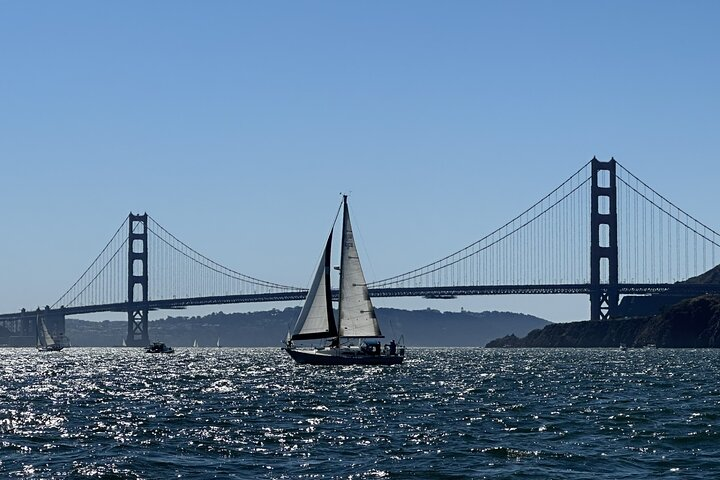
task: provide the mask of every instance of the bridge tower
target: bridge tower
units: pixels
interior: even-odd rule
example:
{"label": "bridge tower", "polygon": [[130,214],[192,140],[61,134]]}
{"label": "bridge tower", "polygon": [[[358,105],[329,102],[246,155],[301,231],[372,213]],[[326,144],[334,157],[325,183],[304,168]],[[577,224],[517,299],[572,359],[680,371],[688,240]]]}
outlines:
{"label": "bridge tower", "polygon": [[147,214],[137,215],[129,213],[128,258],[128,328],[126,342],[126,346],[149,346],[148,323],[148,310],[147,306],[148,296],[148,245]]}
{"label": "bridge tower", "polygon": [[593,158],[591,162],[592,170],[591,199],[591,246],[590,253],[591,261],[590,272],[591,280],[590,284],[591,320],[609,320],[615,313],[619,304],[618,283],[617,209],[616,188],[616,162],[613,157],[609,162],[603,162]]}

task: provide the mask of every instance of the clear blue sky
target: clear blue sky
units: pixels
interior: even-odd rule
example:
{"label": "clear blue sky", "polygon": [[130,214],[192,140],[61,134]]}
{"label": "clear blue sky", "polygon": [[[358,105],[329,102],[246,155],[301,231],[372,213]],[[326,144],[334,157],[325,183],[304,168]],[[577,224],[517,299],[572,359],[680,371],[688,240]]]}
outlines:
{"label": "clear blue sky", "polygon": [[[419,266],[473,242],[528,207],[593,157],[615,159],[709,226],[720,227],[717,187],[720,176],[720,2],[609,1],[301,2],[178,1],[78,2],[0,1],[0,195],[3,218],[0,240],[0,312],[52,303],[81,274],[130,211],[148,212],[174,234],[209,257],[248,274],[283,283],[307,285],[341,192],[352,192],[351,203],[369,279],[385,277]],[[584,297],[471,297],[443,303],[412,299],[378,302],[381,306],[521,310],[558,321],[587,317],[589,301]]]}

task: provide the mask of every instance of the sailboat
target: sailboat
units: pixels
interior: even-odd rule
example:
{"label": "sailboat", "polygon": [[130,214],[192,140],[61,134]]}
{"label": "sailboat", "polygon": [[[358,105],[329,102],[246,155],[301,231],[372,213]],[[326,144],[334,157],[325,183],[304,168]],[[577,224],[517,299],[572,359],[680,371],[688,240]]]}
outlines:
{"label": "sailboat", "polygon": [[[289,332],[285,342],[285,350],[298,364],[329,365],[389,365],[402,363],[405,351],[404,346],[398,346],[393,339],[384,349],[380,340],[383,336],[379,328],[360,262],[351,226],[347,202],[347,195],[343,195],[343,219],[341,249],[339,301],[339,320],[336,325],[333,311],[330,281],[330,257],[333,233],[331,230],[304,305],[293,329]],[[296,347],[293,342],[312,340],[323,340],[327,343],[321,347]],[[353,340],[357,340],[357,344],[352,344]]]}
{"label": "sailboat", "polygon": [[38,351],[61,351],[65,346],[63,342],[57,342],[53,337],[48,330],[43,318],[38,317],[36,321],[36,347]]}
{"label": "sailboat", "polygon": [[193,343],[193,347],[196,348],[198,347],[198,343],[196,338]]}

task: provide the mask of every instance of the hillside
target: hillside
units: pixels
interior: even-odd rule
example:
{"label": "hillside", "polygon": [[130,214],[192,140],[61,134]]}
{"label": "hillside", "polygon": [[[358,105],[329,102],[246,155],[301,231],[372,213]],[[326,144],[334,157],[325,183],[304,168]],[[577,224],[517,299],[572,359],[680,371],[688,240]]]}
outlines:
{"label": "hillside", "polygon": [[[492,339],[509,334],[524,335],[532,330],[550,324],[545,320],[529,315],[506,312],[442,312],[430,309],[412,311],[378,307],[377,314],[382,332],[388,339],[403,336],[408,346],[482,346]],[[279,346],[299,314],[300,307],[277,310],[227,314],[220,312],[201,317],[170,317],[149,322],[151,340],[160,340],[175,346],[191,346],[196,339],[199,346],[214,346],[219,339],[222,346]],[[74,346],[120,346],[127,331],[127,323],[123,321],[108,321],[100,322],[66,319],[66,333]]]}
{"label": "hillside", "polygon": [[[623,297],[615,316],[620,318],[627,317],[648,317],[657,315],[665,311],[672,306],[684,300],[692,298],[694,296],[671,290],[670,292],[647,295],[628,295]],[[680,286],[685,284],[702,285],[715,285],[720,284],[720,265],[719,265],[703,273],[684,281],[676,282],[676,285]]]}
{"label": "hillside", "polygon": [[653,344],[659,347],[676,348],[689,348],[720,347],[720,296],[707,295],[682,301],[671,307],[661,315],[609,321],[588,321],[549,325],[539,330],[531,331],[524,339],[512,334],[488,343],[487,347],[616,347],[622,344],[635,347]]}

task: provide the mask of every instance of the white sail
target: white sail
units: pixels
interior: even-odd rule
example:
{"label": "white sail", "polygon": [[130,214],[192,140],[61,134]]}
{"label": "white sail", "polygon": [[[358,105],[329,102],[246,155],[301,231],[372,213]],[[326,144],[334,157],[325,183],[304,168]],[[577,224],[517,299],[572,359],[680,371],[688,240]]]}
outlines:
{"label": "white sail", "polygon": [[332,230],[321,258],[312,284],[291,336],[291,340],[315,339],[336,337],[337,333],[332,306],[329,280],[330,266],[330,252],[332,236]]}
{"label": "white sail", "polygon": [[198,347],[198,343],[196,339],[195,339],[193,343],[193,347],[197,348]]}
{"label": "white sail", "polygon": [[351,226],[346,198],[344,204],[343,227],[343,237],[341,251],[340,297],[339,308],[339,336],[344,337],[382,337],[369,295],[365,279],[360,262]]}
{"label": "white sail", "polygon": [[49,332],[47,328],[43,319],[40,319],[41,334],[40,335],[40,342],[42,346],[49,347],[55,345],[55,342],[52,336]]}

